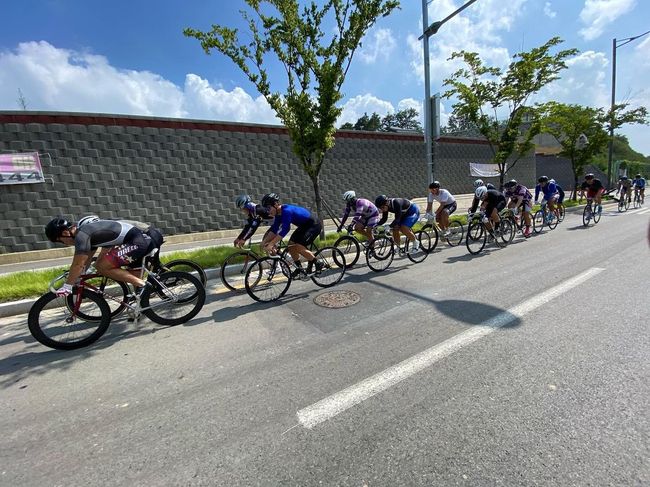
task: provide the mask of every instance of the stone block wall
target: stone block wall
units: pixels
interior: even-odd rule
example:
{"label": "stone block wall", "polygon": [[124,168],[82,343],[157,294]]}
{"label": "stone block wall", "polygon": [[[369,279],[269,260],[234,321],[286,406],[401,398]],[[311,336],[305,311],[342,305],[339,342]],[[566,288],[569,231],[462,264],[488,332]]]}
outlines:
{"label": "stone block wall", "polygon": [[[45,183],[0,186],[0,253],[45,249],[53,246],[43,236],[43,226],[51,217],[59,214],[75,219],[87,214],[96,214],[101,217],[134,219],[154,223],[168,235],[235,228],[242,224],[242,219],[232,203],[238,194],[247,193],[257,200],[268,191],[278,192],[285,201],[313,208],[313,186],[292,151],[289,137],[284,127],[231,123],[110,115],[37,112],[0,112],[0,153],[36,151],[52,155],[52,166],[44,164]],[[336,134],[336,145],[327,155],[320,177],[322,197],[339,212],[341,208],[341,194],[350,188],[370,198],[382,193],[392,196],[417,197],[427,195],[427,176],[424,141],[422,135],[341,131]],[[471,192],[474,178],[469,175],[469,162],[490,162],[490,147],[481,141],[444,138],[437,143],[435,177],[454,193]],[[535,162],[532,156],[517,163],[512,175],[523,180],[535,180]]]}

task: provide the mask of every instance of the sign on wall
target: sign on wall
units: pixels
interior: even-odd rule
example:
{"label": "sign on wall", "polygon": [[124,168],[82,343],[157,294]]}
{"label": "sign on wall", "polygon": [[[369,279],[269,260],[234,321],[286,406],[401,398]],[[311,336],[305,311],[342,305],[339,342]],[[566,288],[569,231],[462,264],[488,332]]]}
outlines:
{"label": "sign on wall", "polygon": [[19,184],[40,183],[44,182],[44,177],[38,152],[32,152],[30,153],[22,153],[0,154],[0,185]]}

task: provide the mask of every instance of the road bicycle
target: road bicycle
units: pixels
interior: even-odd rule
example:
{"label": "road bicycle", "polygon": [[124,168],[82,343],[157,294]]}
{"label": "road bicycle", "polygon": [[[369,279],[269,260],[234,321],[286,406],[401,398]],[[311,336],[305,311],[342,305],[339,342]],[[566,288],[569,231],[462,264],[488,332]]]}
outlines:
{"label": "road bicycle", "polygon": [[277,300],[284,296],[290,286],[292,281],[297,279],[305,281],[312,280],[317,286],[325,288],[333,286],[341,280],[345,273],[345,258],[342,252],[334,247],[322,247],[315,252],[316,261],[312,269],[297,266],[291,261],[288,253],[259,257],[249,266],[244,279],[246,291],[253,300],[263,302],[269,302]]}
{"label": "road bicycle", "polygon": [[506,246],[511,242],[514,237],[514,228],[509,219],[505,219],[501,220],[498,228],[487,228],[487,222],[489,221],[483,212],[468,213],[468,227],[467,234],[465,238],[467,248],[470,253],[476,255],[480,253],[484,248],[488,240],[494,242],[497,247],[501,248]]}
{"label": "road bicycle", "polygon": [[[348,226],[346,230],[347,234],[343,235],[336,240],[333,246],[338,249],[343,253],[345,260],[344,266],[348,269],[354,266],[358,262],[363,248],[363,252],[367,263],[369,259],[374,259],[371,249],[371,247],[375,247],[370,245],[369,241],[360,239],[356,237],[352,226]],[[372,233],[376,235],[375,228]]]}
{"label": "road bicycle", "polygon": [[515,214],[512,208],[505,207],[499,214],[502,221],[505,220],[509,221],[514,231],[511,232],[512,239],[509,241],[511,242],[516,234],[517,233],[521,233],[524,238],[528,238],[531,236],[525,234],[525,219],[522,214],[516,215]]}
{"label": "road bicycle", "polygon": [[595,225],[600,221],[602,209],[602,205],[595,205],[592,199],[588,199],[583,211],[583,215],[582,217],[584,226],[589,226],[590,221]]}
{"label": "road bicycle", "polygon": [[[152,265],[144,265],[141,269],[140,276],[150,284],[138,292],[130,292],[124,296],[121,286],[109,286],[102,289],[93,284],[100,276],[93,272],[82,275],[69,296],[57,296],[56,291],[57,284],[67,280],[68,272],[62,274],[51,281],[49,291],[38,299],[31,308],[28,317],[28,327],[33,337],[42,344],[51,348],[62,350],[72,350],[87,346],[98,340],[107,330],[114,314],[107,302],[115,302],[121,310],[127,309],[130,317],[137,322],[142,314],[155,323],[170,326],[174,326],[187,322],[199,313],[205,303],[206,293],[204,287],[198,278],[187,272],[161,270],[157,272]],[[145,257],[145,263],[157,254],[159,249],[155,249]]]}
{"label": "road bicycle", "polygon": [[550,212],[545,202],[538,211],[534,213],[533,220],[533,228],[534,232],[538,234],[542,232],[544,225],[548,226],[551,230],[555,229],[560,221],[558,215],[557,210]]}
{"label": "road bicycle", "polygon": [[631,201],[631,197],[629,195],[629,191],[625,191],[627,192],[623,195],[619,194],[618,205],[618,211],[621,212],[627,211],[629,209]]}
{"label": "road bicycle", "polygon": [[566,209],[565,205],[564,204],[560,202],[556,202],[556,210],[558,221],[558,223],[562,223],[565,217]]}
{"label": "road bicycle", "polygon": [[443,231],[436,220],[434,214],[434,218],[430,219],[426,219],[427,223],[420,229],[429,233],[431,241],[431,246],[429,252],[433,251],[437,245],[440,235],[444,238],[448,245],[452,247],[461,245],[464,234],[464,228],[461,222],[456,220],[450,220],[449,225],[446,231]]}
{"label": "road bicycle", "polygon": [[633,206],[635,209],[641,207],[643,204],[643,199],[638,188],[635,188],[634,193]]}

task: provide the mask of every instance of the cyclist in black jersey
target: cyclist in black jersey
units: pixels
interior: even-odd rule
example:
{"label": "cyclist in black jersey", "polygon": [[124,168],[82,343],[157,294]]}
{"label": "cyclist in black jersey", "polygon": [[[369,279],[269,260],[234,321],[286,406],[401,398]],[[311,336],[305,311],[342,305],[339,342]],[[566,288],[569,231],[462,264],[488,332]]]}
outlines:
{"label": "cyclist in black jersey", "polygon": [[66,283],[56,292],[60,295],[69,295],[72,291],[72,286],[89,265],[98,248],[102,249],[94,266],[99,273],[117,281],[129,283],[141,289],[147,284],[134,273],[121,267],[135,268],[141,265],[143,257],[154,248],[159,247],[162,243],[162,234],[152,227],[142,230],[145,224],[123,220],[103,220],[96,217],[84,217],[77,223],[72,223],[60,216],[51,220],[45,227],[45,234],[50,241],[76,247]]}
{"label": "cyclist in black jersey", "polygon": [[495,228],[499,228],[500,221],[499,212],[504,209],[507,203],[506,199],[503,193],[495,189],[489,189],[485,186],[481,186],[475,190],[475,198],[472,206],[468,212],[473,214],[476,210],[479,204],[481,204],[481,210],[484,211],[486,219],[484,222],[489,230],[492,228],[490,222],[494,223]]}
{"label": "cyclist in black jersey", "polygon": [[388,213],[392,213],[396,216],[390,225],[395,243],[399,245],[400,239],[400,230],[412,243],[411,249],[414,253],[419,250],[419,243],[414,234],[411,228],[418,221],[420,214],[418,206],[407,199],[403,198],[389,198],[384,195],[379,195],[375,201],[375,205],[380,212],[382,212],[382,217],[378,224],[380,226],[385,224],[388,218]]}
{"label": "cyclist in black jersey", "polygon": [[249,195],[239,195],[236,200],[236,205],[247,217],[247,221],[244,227],[234,242],[233,245],[237,247],[242,247],[246,241],[254,235],[263,220],[271,220],[268,210],[263,206],[254,204]]}

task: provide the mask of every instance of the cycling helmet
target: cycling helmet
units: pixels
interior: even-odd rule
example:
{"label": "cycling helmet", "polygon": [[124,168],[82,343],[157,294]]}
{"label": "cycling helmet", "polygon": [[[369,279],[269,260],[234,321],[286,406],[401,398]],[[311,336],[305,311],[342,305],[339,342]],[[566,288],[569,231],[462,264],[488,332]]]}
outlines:
{"label": "cycling helmet", "polygon": [[98,221],[101,219],[96,215],[89,215],[82,218],[78,221],[77,226],[79,228],[86,224],[91,223],[93,223]]}
{"label": "cycling helmet", "polygon": [[479,179],[478,179],[474,181],[474,188],[478,188],[479,187],[484,186],[484,184],[483,180]]}
{"label": "cycling helmet", "polygon": [[544,183],[549,181],[549,178],[546,176],[542,176],[538,178],[538,182],[540,183]]}
{"label": "cycling helmet", "polygon": [[356,200],[356,193],[353,191],[346,191],[343,195],[343,200],[347,202],[347,201],[351,201]]}
{"label": "cycling helmet", "polygon": [[430,189],[439,189],[441,186],[440,182],[438,181],[433,181],[429,186]]}
{"label": "cycling helmet", "polygon": [[551,184],[556,184],[556,180],[554,179],[550,179],[549,182]]}
{"label": "cycling helmet", "polygon": [[506,182],[504,186],[507,188],[511,188],[516,187],[518,183],[517,182],[517,181],[513,179],[507,182]]}
{"label": "cycling helmet", "polygon": [[641,177],[641,174],[636,174],[635,178],[638,179],[642,178]]}
{"label": "cycling helmet", "polygon": [[264,207],[270,207],[274,205],[275,203],[279,201],[279,196],[275,193],[267,193],[269,194],[264,195],[261,201],[261,205]]}
{"label": "cycling helmet", "polygon": [[493,183],[488,183],[485,185],[486,189],[491,190],[497,189],[496,188]]}
{"label": "cycling helmet", "polygon": [[488,188],[485,186],[479,186],[475,191],[475,195],[477,199],[481,199],[487,194]]}
{"label": "cycling helmet", "polygon": [[585,179],[594,179],[594,175],[593,173],[589,173],[585,175]]}
{"label": "cycling helmet", "polygon": [[71,223],[63,217],[59,216],[59,217],[54,218],[45,226],[44,230],[47,238],[52,242],[57,242],[60,238],[63,231],[72,228],[72,223]]}
{"label": "cycling helmet", "polygon": [[626,176],[622,176],[621,179],[623,181],[627,180],[629,178]]}
{"label": "cycling helmet", "polygon": [[243,194],[236,197],[235,203],[237,207],[238,208],[242,208],[252,200],[250,196],[248,195],[243,195]]}
{"label": "cycling helmet", "polygon": [[387,204],[388,202],[388,197],[385,195],[380,195],[376,197],[375,202],[375,206],[379,208]]}

